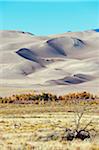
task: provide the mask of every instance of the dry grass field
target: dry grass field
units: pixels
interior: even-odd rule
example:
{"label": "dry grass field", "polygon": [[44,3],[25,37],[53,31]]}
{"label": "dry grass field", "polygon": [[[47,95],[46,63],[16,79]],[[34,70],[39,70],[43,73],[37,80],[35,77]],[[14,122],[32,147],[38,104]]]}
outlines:
{"label": "dry grass field", "polygon": [[88,126],[88,129],[95,129],[96,132],[92,131],[91,132],[92,137],[83,141],[79,139],[75,139],[71,141],[62,140],[61,136],[63,136],[66,129],[67,128],[75,129],[75,125],[74,121],[76,116],[75,115],[75,107],[76,107],[81,111],[83,107],[83,106],[79,104],[75,106],[72,104],[64,105],[64,103],[54,102],[55,103],[51,102],[50,103],[39,105],[41,104],[0,104],[0,150],[99,150],[99,105],[94,104],[89,106],[87,110],[84,114],[81,120],[81,128],[84,126],[92,119],[92,123]]}

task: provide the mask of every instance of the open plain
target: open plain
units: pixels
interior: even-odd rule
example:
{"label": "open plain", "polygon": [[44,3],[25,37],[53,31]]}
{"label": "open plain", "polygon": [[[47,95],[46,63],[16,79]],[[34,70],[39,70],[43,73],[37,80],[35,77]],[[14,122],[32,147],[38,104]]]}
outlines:
{"label": "open plain", "polygon": [[[92,137],[90,139],[86,139],[83,141],[79,139],[75,139],[72,141],[63,140],[62,137],[63,136],[66,129],[67,128],[74,129],[75,127],[75,122],[74,124],[75,116],[75,108],[76,106],[72,104],[66,105],[58,103],[48,103],[43,105],[29,104],[0,104],[0,149],[5,150],[86,150],[99,150],[99,105],[95,105],[95,104],[88,106],[88,109],[83,116],[81,122],[81,128],[84,126],[92,119],[93,123],[89,125],[88,129],[92,129],[92,134],[91,132]],[[82,110],[83,106],[79,105],[78,107],[80,112]]]}

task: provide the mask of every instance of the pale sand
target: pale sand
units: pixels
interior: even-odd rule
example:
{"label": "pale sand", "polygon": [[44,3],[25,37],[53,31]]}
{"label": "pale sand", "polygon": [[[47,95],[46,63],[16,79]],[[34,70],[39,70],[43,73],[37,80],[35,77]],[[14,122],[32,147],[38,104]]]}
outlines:
{"label": "pale sand", "polygon": [[28,92],[34,90],[38,92],[42,92],[46,91],[48,92],[52,92],[59,95],[70,92],[83,91],[88,91],[97,94],[99,93],[99,32],[92,31],[76,32],[68,32],[63,34],[57,35],[52,35],[44,37],[32,35],[32,34],[15,31],[0,31],[0,88],[0,96],[10,95],[15,93]]}

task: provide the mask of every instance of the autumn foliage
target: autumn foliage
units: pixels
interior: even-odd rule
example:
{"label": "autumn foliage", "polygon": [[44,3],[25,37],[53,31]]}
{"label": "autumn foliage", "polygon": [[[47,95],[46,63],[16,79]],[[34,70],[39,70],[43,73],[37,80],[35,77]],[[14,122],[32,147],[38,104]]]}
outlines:
{"label": "autumn foliage", "polygon": [[43,104],[47,102],[59,102],[59,101],[67,103],[69,102],[70,103],[77,102],[75,101],[80,102],[89,102],[87,101],[94,103],[99,103],[98,97],[92,94],[85,91],[84,92],[76,93],[70,93],[62,96],[58,96],[50,93],[46,93],[36,94],[32,93],[24,94],[19,94],[21,95],[18,94],[7,97],[0,97],[0,103],[21,103],[25,104],[23,103],[28,103]]}

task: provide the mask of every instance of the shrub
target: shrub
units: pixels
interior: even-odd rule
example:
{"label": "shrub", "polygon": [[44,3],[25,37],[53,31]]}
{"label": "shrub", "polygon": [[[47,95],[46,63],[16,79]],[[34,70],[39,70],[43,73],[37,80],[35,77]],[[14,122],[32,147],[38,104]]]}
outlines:
{"label": "shrub", "polygon": [[[76,93],[70,93],[62,96],[58,96],[58,98],[56,95],[49,93],[33,94],[35,93],[22,94],[18,95],[18,94],[10,96],[11,97],[0,97],[0,102],[3,103],[13,103],[17,101],[22,101],[23,104],[25,100],[26,101],[27,101],[28,104],[28,101],[33,101],[37,103],[38,100],[38,104],[40,101],[50,102],[51,101],[55,102],[56,101],[61,101],[59,102],[63,101],[67,104],[68,103],[72,104],[76,102],[78,103],[82,103],[80,104],[83,105],[87,103],[88,102],[90,102],[90,104],[99,104],[99,101],[97,97],[96,96],[92,96],[94,95],[89,93],[85,91],[84,92]],[[97,98],[97,102],[96,100]]]}

